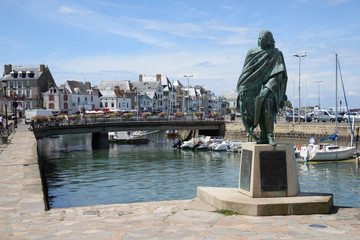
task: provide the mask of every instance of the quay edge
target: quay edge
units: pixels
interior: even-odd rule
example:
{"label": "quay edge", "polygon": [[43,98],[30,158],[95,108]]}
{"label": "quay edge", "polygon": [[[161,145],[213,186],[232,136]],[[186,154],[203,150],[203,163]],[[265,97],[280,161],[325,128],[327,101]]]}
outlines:
{"label": "quay edge", "polygon": [[[296,139],[309,140],[310,138],[314,138],[318,140],[329,136],[335,133],[335,128],[334,124],[320,124],[322,123],[314,124],[299,124],[282,123],[274,125],[275,129],[274,130],[276,138],[283,138]],[[244,127],[241,122],[225,122],[221,130],[222,136],[229,139],[240,140],[246,138],[246,132]],[[339,140],[349,142],[351,138],[351,131],[349,126],[337,126],[337,132],[339,136]],[[256,128],[254,133],[259,134],[259,128]]]}

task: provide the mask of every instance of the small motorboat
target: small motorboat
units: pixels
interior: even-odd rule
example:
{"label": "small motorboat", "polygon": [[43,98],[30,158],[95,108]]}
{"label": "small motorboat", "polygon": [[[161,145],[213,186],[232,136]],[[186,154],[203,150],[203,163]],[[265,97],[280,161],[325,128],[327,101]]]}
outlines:
{"label": "small motorboat", "polygon": [[231,142],[230,141],[229,146],[227,150],[229,152],[237,152],[235,153],[241,152],[242,148],[242,144],[244,143],[240,142]]}
{"label": "small motorboat", "polygon": [[193,140],[188,140],[190,141],[184,141],[180,146],[181,149],[193,149],[195,148],[195,144]]}
{"label": "small motorboat", "polygon": [[228,148],[230,148],[230,146],[228,142],[226,141],[222,141],[222,142],[217,144],[213,149],[213,151],[227,151]]}

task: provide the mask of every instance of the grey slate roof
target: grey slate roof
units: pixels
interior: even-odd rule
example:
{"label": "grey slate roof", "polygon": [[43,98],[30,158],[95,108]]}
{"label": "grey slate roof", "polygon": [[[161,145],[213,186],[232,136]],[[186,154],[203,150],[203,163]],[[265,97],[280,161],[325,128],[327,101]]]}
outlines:
{"label": "grey slate roof", "polygon": [[73,81],[74,80],[69,80],[65,82],[65,84],[68,90],[73,94],[88,94],[87,88],[83,82]]}
{"label": "grey slate roof", "polygon": [[[37,66],[12,66],[12,70],[19,75],[16,77],[12,77],[10,73],[2,77],[1,80],[11,80],[30,79],[37,79],[44,73],[42,72],[41,72],[39,67]],[[25,74],[29,72],[33,73],[33,77],[29,77],[29,75],[27,74]],[[18,74],[19,73],[20,71],[23,73],[25,73],[24,77]]]}
{"label": "grey slate roof", "polygon": [[115,80],[113,81],[102,81],[98,86],[99,90],[114,90],[116,86],[118,86],[120,90],[129,91],[131,90],[130,85],[130,80]]}

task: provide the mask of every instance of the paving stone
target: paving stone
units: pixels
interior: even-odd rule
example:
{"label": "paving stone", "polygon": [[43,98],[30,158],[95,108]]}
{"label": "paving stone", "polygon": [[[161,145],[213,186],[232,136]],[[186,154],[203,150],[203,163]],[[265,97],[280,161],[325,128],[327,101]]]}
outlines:
{"label": "paving stone", "polygon": [[84,239],[88,240],[97,239],[115,239],[126,240],[130,239],[163,240],[172,239],[192,240],[271,239],[334,239],[339,240],[360,239],[360,208],[335,208],[333,214],[260,217],[237,215],[227,216],[213,212],[216,208],[197,199],[157,202],[126,204],[106,205],[61,209],[44,210],[44,203],[41,183],[36,153],[36,142],[32,132],[28,131],[26,126],[20,123],[16,133],[12,136],[10,144],[1,145],[0,160],[1,173],[0,178],[0,239],[71,239]]}

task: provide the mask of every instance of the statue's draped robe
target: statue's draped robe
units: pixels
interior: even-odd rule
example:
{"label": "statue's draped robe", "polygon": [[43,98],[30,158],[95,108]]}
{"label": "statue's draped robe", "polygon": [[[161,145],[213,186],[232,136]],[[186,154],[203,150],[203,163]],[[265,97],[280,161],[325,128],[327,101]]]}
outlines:
{"label": "statue's draped robe", "polygon": [[255,101],[255,99],[263,88],[266,87],[270,89],[274,96],[276,105],[276,113],[280,107],[281,108],[286,97],[285,92],[286,92],[287,76],[285,64],[282,52],[277,49],[278,48],[265,49],[258,48],[251,49],[247,54],[242,72],[238,80],[237,86],[238,98],[238,106],[240,107],[240,111],[242,115],[244,125],[248,133],[252,133],[252,131],[257,125],[259,121],[255,116],[258,118],[260,115],[254,113],[261,111],[263,101]]}

